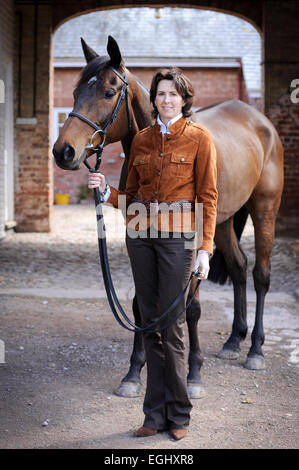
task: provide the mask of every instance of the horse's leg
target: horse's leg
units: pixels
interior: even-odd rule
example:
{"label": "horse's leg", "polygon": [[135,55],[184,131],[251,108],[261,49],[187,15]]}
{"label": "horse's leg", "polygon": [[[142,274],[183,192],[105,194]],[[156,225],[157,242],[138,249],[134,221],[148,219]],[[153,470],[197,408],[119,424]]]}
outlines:
{"label": "horse's leg", "polygon": [[[120,385],[115,392],[118,396],[127,397],[135,397],[140,395],[141,385],[140,372],[146,361],[143,337],[142,333],[135,332],[134,337],[133,350],[130,359],[130,367],[128,372],[122,380]],[[126,184],[128,172],[128,165],[131,143],[132,139],[129,135],[122,140],[122,145],[126,156],[122,168],[119,183],[119,189],[124,191]],[[133,300],[132,308],[135,322],[136,325],[141,325],[141,320],[136,295]]]}
{"label": "horse's leg", "polygon": [[246,277],[247,259],[239,244],[233,225],[233,217],[227,221],[217,226],[214,240],[217,248],[222,254],[226,263],[227,271],[232,281],[234,290],[234,316],[231,335],[223,346],[222,350],[219,352],[218,357],[225,359],[237,359],[240,351],[240,341],[245,339],[247,332],[247,313],[246,290]]}
{"label": "horse's leg", "polygon": [[[203,388],[200,374],[200,370],[203,363],[203,359],[199,344],[198,329],[198,323],[201,312],[200,304],[197,298],[195,297],[187,310],[186,315],[189,337],[189,354],[188,358],[189,372],[187,378],[187,384],[188,394],[190,398],[202,398],[205,394],[204,388]],[[193,278],[188,295],[187,304],[192,296],[193,296],[196,284],[196,279]]]}
{"label": "horse's leg", "polygon": [[[143,337],[143,333],[138,333],[134,332],[134,340],[133,349],[130,360],[130,366],[129,370],[127,374],[122,380],[120,385],[115,392],[117,395],[125,397],[135,397],[140,395],[141,385],[140,372],[146,361]],[[140,325],[141,323],[140,315],[138,306],[137,301],[135,296],[133,300],[133,309],[135,324]]]}
{"label": "horse's leg", "polygon": [[273,246],[275,229],[276,211],[269,202],[264,193],[260,199],[256,193],[249,203],[249,210],[253,221],[255,233],[255,240],[256,260],[253,272],[254,284],[256,292],[256,303],[255,322],[251,337],[252,343],[245,366],[250,369],[265,369],[265,362],[262,347],[265,339],[263,325],[263,317],[265,297],[270,285],[270,257]]}

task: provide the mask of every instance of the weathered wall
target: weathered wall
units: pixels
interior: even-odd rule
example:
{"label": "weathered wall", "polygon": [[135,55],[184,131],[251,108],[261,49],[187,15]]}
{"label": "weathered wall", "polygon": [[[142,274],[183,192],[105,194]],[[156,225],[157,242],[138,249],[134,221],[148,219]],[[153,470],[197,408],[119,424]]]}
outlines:
{"label": "weathered wall", "polygon": [[[299,52],[298,29],[299,1],[281,2],[269,1],[264,3],[264,23],[263,27],[264,37],[264,86],[265,112],[277,129],[283,143],[285,160],[285,182],[283,196],[276,229],[284,230],[289,233],[295,231],[299,233],[299,108],[299,102],[292,102],[291,83],[294,79],[299,79]],[[299,98],[299,91],[296,96]]]}
{"label": "weathered wall", "polygon": [[13,173],[14,165],[13,116],[13,66],[14,44],[14,4],[13,0],[9,0],[1,4],[0,27],[0,239],[4,237],[6,229],[10,226],[14,216],[14,202],[13,183],[14,177]]}
{"label": "weathered wall", "polygon": [[262,25],[262,12],[264,0],[188,0],[188,3],[184,0],[165,0],[162,2],[159,0],[144,1],[136,0],[132,0],[125,2],[118,0],[86,0],[83,2],[77,0],[71,1],[52,0],[53,7],[53,26],[55,27],[65,21],[65,19],[79,15],[84,12],[86,13],[95,9],[108,9],[130,7],[138,7],[142,6],[151,7],[159,7],[163,6],[182,7],[206,8],[226,13],[230,13],[250,21],[260,29]]}
{"label": "weathered wall", "polygon": [[[76,0],[62,3],[55,0],[50,0],[47,4],[36,2],[38,8],[37,15],[33,3],[15,1],[15,12],[23,14],[21,46],[21,55],[17,45],[14,63],[17,75],[16,92],[18,91],[17,118],[15,129],[16,143],[16,155],[18,162],[18,178],[16,182],[16,216],[19,230],[50,230],[53,198],[52,187],[51,123],[50,113],[52,96],[51,91],[51,36],[54,27],[71,16],[96,8],[110,8],[124,6],[118,1],[87,0],[83,3]],[[298,167],[299,155],[298,104],[291,101],[290,85],[294,79],[299,78],[298,25],[299,1],[291,0],[286,2],[266,1],[237,1],[233,0],[225,2],[218,0],[201,1],[191,0],[187,5],[213,8],[233,12],[257,25],[262,30],[264,45],[264,64],[265,112],[276,127],[282,139],[285,150],[285,186],[279,218],[278,228],[298,229],[299,223],[298,211],[299,181]],[[185,2],[177,1],[176,6],[186,6]],[[17,17],[16,29],[18,33],[20,17]],[[7,8],[11,8],[11,2],[6,2]],[[21,70],[17,58],[21,57]],[[2,24],[10,28],[2,18]],[[166,0],[165,5],[174,4]],[[138,2],[139,7],[146,2]],[[153,0],[152,5],[159,3]]]}
{"label": "weathered wall", "polygon": [[[247,102],[248,100],[246,88],[243,75],[240,69],[234,68],[191,68],[183,67],[184,72],[192,82],[195,90],[194,107],[200,107],[228,99],[236,99],[240,98]],[[150,87],[151,79],[154,74],[157,70],[157,68],[139,68],[141,69],[132,70],[148,88]]]}
{"label": "weathered wall", "polygon": [[17,5],[17,42],[15,54],[15,62],[17,67],[16,88],[16,124],[15,128],[16,142],[16,150],[18,162],[18,178],[15,197],[17,231],[50,231],[52,220],[52,185],[53,187],[51,144],[51,120],[52,80],[51,37],[52,29],[51,20],[52,10],[50,5],[25,5]]}

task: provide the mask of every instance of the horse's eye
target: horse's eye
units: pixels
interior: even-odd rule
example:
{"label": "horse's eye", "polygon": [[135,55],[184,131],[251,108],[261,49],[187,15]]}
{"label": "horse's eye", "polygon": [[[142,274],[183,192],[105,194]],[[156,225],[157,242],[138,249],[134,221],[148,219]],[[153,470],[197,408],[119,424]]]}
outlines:
{"label": "horse's eye", "polygon": [[107,99],[110,99],[114,97],[115,95],[115,90],[111,89],[108,90],[103,93],[103,97]]}

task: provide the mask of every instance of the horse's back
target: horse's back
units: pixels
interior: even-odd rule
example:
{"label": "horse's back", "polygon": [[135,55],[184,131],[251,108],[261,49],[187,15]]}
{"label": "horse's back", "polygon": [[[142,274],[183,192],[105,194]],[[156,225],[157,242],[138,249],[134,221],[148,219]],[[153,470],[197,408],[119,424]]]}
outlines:
{"label": "horse's back", "polygon": [[192,120],[207,128],[211,133],[217,152],[217,161],[218,179],[217,183],[219,195],[218,199],[217,224],[226,220],[248,201],[259,181],[264,167],[272,159],[275,167],[279,167],[280,151],[281,142],[273,125],[264,115],[254,108],[239,100],[229,100],[200,109],[192,115]]}

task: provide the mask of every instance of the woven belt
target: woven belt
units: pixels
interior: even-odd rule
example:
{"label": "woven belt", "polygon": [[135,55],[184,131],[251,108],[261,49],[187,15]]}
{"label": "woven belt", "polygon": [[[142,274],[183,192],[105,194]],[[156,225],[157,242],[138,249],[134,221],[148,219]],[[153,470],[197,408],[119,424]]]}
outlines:
{"label": "woven belt", "polygon": [[171,206],[170,210],[173,212],[187,212],[194,211],[195,207],[194,201],[185,200],[173,201],[160,201],[156,198],[149,198],[143,199],[135,195],[130,203],[139,203],[143,204],[146,208],[147,212],[150,212],[151,207],[154,212],[159,212],[163,213],[164,205]]}

